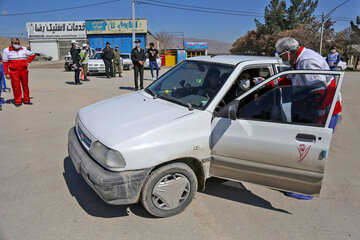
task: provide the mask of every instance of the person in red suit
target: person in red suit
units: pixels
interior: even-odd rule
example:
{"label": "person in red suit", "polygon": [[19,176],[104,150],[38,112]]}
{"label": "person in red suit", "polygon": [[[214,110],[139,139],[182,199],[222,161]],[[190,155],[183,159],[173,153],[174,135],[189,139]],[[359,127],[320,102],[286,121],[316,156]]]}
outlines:
{"label": "person in red suit", "polygon": [[27,65],[32,62],[36,55],[25,47],[20,46],[20,41],[17,37],[11,40],[11,46],[4,49],[2,53],[4,71],[6,79],[11,79],[11,83],[13,91],[15,104],[16,107],[20,107],[22,104],[22,91],[23,89],[24,100],[24,104],[32,105],[32,102],[30,102],[30,95],[28,83],[28,74]]}

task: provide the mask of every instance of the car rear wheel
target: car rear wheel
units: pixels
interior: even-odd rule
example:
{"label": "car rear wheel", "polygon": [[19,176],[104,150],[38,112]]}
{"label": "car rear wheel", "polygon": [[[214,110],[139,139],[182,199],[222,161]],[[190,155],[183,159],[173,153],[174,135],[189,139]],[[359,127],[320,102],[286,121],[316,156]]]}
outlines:
{"label": "car rear wheel", "polygon": [[141,194],[141,201],[145,209],[151,214],[157,217],[169,217],[181,213],[190,204],[194,197],[197,190],[197,179],[195,174],[189,166],[183,163],[173,163],[154,170],[149,176],[145,182]]}

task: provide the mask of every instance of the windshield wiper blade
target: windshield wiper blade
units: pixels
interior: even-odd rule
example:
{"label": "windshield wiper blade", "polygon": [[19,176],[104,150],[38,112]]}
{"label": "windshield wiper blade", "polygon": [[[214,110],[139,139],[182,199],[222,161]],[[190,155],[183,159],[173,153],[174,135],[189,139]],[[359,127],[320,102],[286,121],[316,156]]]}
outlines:
{"label": "windshield wiper blade", "polygon": [[153,95],[153,99],[155,99],[159,96],[157,94],[150,89],[148,88],[145,89],[145,90],[150,92],[151,95]]}
{"label": "windshield wiper blade", "polygon": [[184,106],[188,107],[189,111],[192,111],[193,109],[192,105],[188,102],[185,102],[179,99],[166,95],[159,94],[158,96],[161,98],[164,98],[170,101],[179,103],[180,104]]}

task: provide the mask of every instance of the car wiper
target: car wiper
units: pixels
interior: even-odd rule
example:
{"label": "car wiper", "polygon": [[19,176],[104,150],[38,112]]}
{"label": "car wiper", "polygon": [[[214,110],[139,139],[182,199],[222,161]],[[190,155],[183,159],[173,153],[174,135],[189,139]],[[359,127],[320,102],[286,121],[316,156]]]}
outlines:
{"label": "car wiper", "polygon": [[155,99],[159,96],[157,94],[150,89],[148,88],[147,88],[144,90],[150,92],[151,95],[153,95],[153,99]]}
{"label": "car wiper", "polygon": [[161,98],[163,98],[173,102],[179,103],[181,105],[188,107],[189,111],[192,111],[193,109],[192,105],[188,102],[185,102],[179,99],[166,95],[159,94],[158,96]]}

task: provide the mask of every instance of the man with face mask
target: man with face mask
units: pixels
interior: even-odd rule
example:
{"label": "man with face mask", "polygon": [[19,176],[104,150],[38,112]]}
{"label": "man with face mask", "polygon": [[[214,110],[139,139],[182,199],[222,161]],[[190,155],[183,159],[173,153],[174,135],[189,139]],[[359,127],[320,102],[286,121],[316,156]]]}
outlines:
{"label": "man with face mask", "polygon": [[136,46],[131,52],[131,59],[134,65],[134,76],[135,90],[138,90],[138,75],[140,75],[140,89],[143,89],[143,81],[144,65],[143,67],[145,60],[145,52],[143,48],[141,48],[141,43],[140,39],[138,39],[134,41]]}
{"label": "man with face mask", "polygon": [[[321,55],[310,49],[300,46],[298,42],[293,38],[287,37],[278,40],[275,45],[276,51],[278,52],[278,56],[282,58],[283,62],[289,62],[294,69],[303,70],[330,70],[328,65],[324,58]],[[305,74],[299,74],[288,79],[284,78],[279,80],[279,85],[288,85],[290,79],[292,86],[313,86],[317,91],[313,94],[322,94],[327,90],[327,97],[332,98],[330,93],[328,92],[336,90],[336,83],[334,78],[330,76],[321,75]],[[334,129],[337,122],[338,116],[341,112],[341,102],[337,101],[333,114],[333,117],[329,126]],[[324,108],[327,106],[323,106],[320,108]]]}
{"label": "man with face mask", "polygon": [[2,53],[4,71],[6,79],[11,79],[11,83],[13,90],[15,105],[16,107],[20,107],[22,104],[22,93],[21,89],[22,87],[24,98],[24,104],[31,105],[33,104],[30,101],[30,96],[28,82],[28,74],[27,65],[32,62],[36,55],[32,52],[26,48],[20,46],[20,41],[17,37],[11,40],[11,46],[4,49]]}
{"label": "man with face mask", "polygon": [[335,71],[337,70],[337,66],[340,61],[340,53],[338,53],[336,48],[337,47],[333,46],[330,51],[330,52],[327,57],[326,60],[330,68],[330,70],[334,70]]}
{"label": "man with face mask", "polygon": [[74,81],[75,81],[74,85],[79,85],[83,84],[80,82],[80,75],[81,67],[80,60],[81,60],[80,53],[80,49],[78,43],[74,40],[71,41],[72,46],[70,50],[71,57],[72,57],[75,74],[74,77]]}

